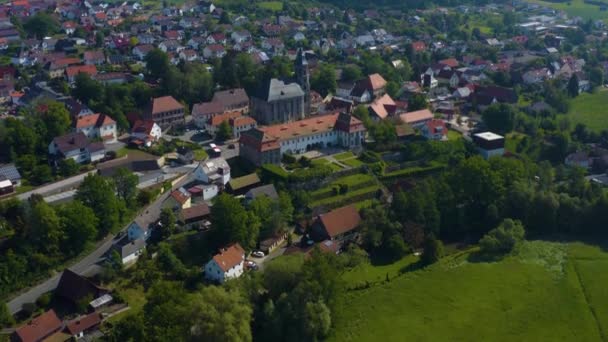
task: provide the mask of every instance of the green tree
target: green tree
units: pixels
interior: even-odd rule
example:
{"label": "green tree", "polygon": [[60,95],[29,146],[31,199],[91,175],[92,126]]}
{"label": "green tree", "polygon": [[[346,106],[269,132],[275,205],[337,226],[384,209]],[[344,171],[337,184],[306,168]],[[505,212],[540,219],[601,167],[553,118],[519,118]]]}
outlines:
{"label": "green tree", "polygon": [[145,325],[143,315],[144,314],[140,312],[140,313],[129,316],[128,319],[122,319],[113,324],[112,328],[108,337],[111,342],[132,342],[145,341]]}
{"label": "green tree", "polygon": [[51,141],[55,137],[63,135],[67,133],[70,127],[71,123],[70,115],[64,105],[56,101],[50,101],[45,103],[46,109],[42,114],[42,120],[46,128],[47,135],[46,137],[47,141]]}
{"label": "green tree", "polygon": [[395,98],[397,97],[400,89],[399,84],[396,82],[390,81],[387,83],[386,90],[387,94],[392,97]]}
{"label": "green tree", "polygon": [[15,322],[13,317],[10,313],[6,304],[7,303],[1,303],[0,306],[0,327],[5,328],[7,328],[13,326]]}
{"label": "green tree", "polygon": [[104,235],[117,229],[120,223],[122,204],[115,194],[115,188],[112,180],[104,178],[98,175],[92,174],[86,176],[77,191],[75,198],[94,211],[99,221],[99,230],[100,235]]}
{"label": "green tree", "polygon": [[423,94],[415,94],[409,99],[408,104],[408,111],[414,111],[428,108],[428,102],[426,96]]}
{"label": "green tree", "polygon": [[579,94],[579,81],[578,76],[574,73],[573,73],[567,85],[567,88],[569,96],[573,97],[577,97]]}
{"label": "green tree", "polygon": [[64,205],[59,208],[59,214],[61,221],[61,225],[65,235],[62,245],[62,249],[65,254],[76,255],[85,249],[88,243],[92,242],[96,239],[98,231],[97,232],[98,219],[92,209],[84,205],[79,201],[76,200]]}
{"label": "green tree", "polygon": [[31,179],[32,183],[39,185],[51,182],[53,180],[52,171],[50,167],[48,165],[44,164],[39,164],[34,167],[31,174]]}
{"label": "green tree", "polygon": [[305,314],[306,312],[305,320],[306,324],[305,328],[309,336],[311,336],[315,341],[324,339],[329,333],[331,326],[331,311],[322,300],[317,300],[319,301],[306,303]]}
{"label": "green tree", "polygon": [[511,219],[505,219],[498,227],[490,231],[480,240],[480,247],[482,252],[490,254],[502,254],[511,252],[516,246],[524,240],[525,232],[524,228],[520,221],[516,221]]}
{"label": "green tree", "polygon": [[222,246],[230,243],[237,242],[244,248],[248,250],[255,248],[258,238],[260,227],[260,220],[252,213],[247,211],[237,199],[227,194],[222,194],[215,199],[212,209],[211,221],[214,227],[215,240],[218,245]]}
{"label": "green tree", "polygon": [[363,75],[360,68],[356,65],[352,64],[346,66],[342,69],[341,80],[347,82],[353,82],[359,80],[363,78]]}
{"label": "green tree", "polygon": [[139,182],[138,177],[129,170],[125,168],[119,168],[113,176],[113,178],[116,190],[117,196],[123,200],[127,205],[133,206],[135,203],[135,197],[137,193],[137,186]]}
{"label": "green tree", "polygon": [[77,99],[86,104],[91,104],[92,101],[95,101],[95,103],[102,102],[104,98],[104,88],[101,83],[97,81],[92,79],[88,74],[84,73],[79,73],[75,78],[75,86],[72,90],[72,95]]}
{"label": "green tree", "polygon": [[166,238],[175,232],[176,226],[176,219],[173,210],[170,208],[162,208],[160,216],[160,222],[162,226],[162,238]]}
{"label": "green tree", "polygon": [[167,54],[161,50],[157,48],[155,48],[147,54],[145,58],[146,68],[153,79],[164,78],[167,72],[170,68],[169,60]]}
{"label": "green tree", "polygon": [[70,158],[66,159],[64,159],[59,162],[59,172],[61,176],[65,177],[69,177],[75,175],[79,172],[80,168],[80,165]]}
{"label": "green tree", "polygon": [[442,242],[434,237],[431,233],[425,240],[424,245],[424,250],[422,256],[422,260],[424,264],[428,265],[437,262],[443,256],[444,250]]}
{"label": "green tree", "polygon": [[325,64],[321,65],[319,69],[313,76],[311,82],[311,87],[320,93],[324,97],[330,93],[334,93],[337,87],[335,67],[331,64]]}
{"label": "green tree", "polygon": [[483,111],[482,116],[484,122],[488,129],[500,133],[507,133],[513,130],[515,121],[515,111],[513,107],[507,104],[502,103],[498,104],[494,104],[490,106]]}
{"label": "green tree", "polygon": [[41,250],[52,255],[57,253],[59,250],[60,244],[64,238],[64,233],[62,229],[60,218],[53,207],[43,201],[40,201],[33,205],[31,213],[29,226],[30,230],[30,236],[38,247]]}
{"label": "green tree", "polygon": [[218,130],[216,135],[216,139],[220,141],[224,141],[229,140],[232,136],[232,129],[228,121],[226,120],[225,120],[218,126]]}
{"label": "green tree", "polygon": [[36,38],[40,40],[45,37],[53,34],[59,30],[59,24],[57,20],[52,16],[42,11],[38,11],[35,15],[30,17],[24,24],[23,26],[28,35]]}

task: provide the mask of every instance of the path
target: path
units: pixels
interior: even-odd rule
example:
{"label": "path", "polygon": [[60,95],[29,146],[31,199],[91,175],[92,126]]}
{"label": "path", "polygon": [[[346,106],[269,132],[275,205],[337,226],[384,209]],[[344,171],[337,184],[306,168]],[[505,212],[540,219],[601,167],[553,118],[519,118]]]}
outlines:
{"label": "path", "polygon": [[20,194],[16,196],[19,200],[26,200],[33,194],[38,194],[43,195],[51,193],[62,190],[67,188],[70,189],[75,187],[83,181],[86,176],[90,174],[97,173],[97,170],[93,170],[88,172],[56,182],[36,188],[36,189]]}

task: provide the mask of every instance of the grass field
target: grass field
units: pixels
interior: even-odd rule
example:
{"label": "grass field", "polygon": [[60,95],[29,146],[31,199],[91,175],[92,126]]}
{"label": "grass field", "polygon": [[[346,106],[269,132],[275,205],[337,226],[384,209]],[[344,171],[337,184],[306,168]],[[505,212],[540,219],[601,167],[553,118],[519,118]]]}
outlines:
{"label": "grass field", "polygon": [[567,2],[559,3],[537,0],[530,0],[532,2],[548,7],[564,11],[571,16],[579,16],[586,20],[589,19],[596,20],[598,19],[606,21],[608,18],[608,11],[600,11],[599,6],[594,5],[585,3],[584,0],[572,0]]}
{"label": "grass field", "polygon": [[265,1],[257,3],[259,8],[277,12],[283,10],[283,3],[279,1]]}
{"label": "grass field", "polygon": [[[596,247],[579,244],[566,244],[534,241],[526,243],[519,254],[496,262],[480,262],[471,257],[471,252],[464,252],[445,258],[439,263],[425,269],[407,272],[397,277],[400,270],[416,261],[409,257],[393,265],[375,266],[367,265],[345,273],[343,278],[347,284],[356,284],[367,281],[373,284],[369,289],[344,291],[339,300],[333,318],[335,325],[330,341],[564,341],[604,341],[608,324],[608,291],[605,285],[608,278],[604,272],[608,264],[608,254]],[[385,282],[387,273],[391,281]]]}
{"label": "grass field", "polygon": [[463,138],[462,134],[456,131],[452,130],[448,130],[448,140],[454,141],[463,139]]}
{"label": "grass field", "polygon": [[589,129],[597,132],[608,129],[608,110],[607,106],[608,102],[608,89],[602,88],[592,94],[584,93],[571,100],[568,115],[572,123],[572,127],[575,127],[579,123],[585,124]]}

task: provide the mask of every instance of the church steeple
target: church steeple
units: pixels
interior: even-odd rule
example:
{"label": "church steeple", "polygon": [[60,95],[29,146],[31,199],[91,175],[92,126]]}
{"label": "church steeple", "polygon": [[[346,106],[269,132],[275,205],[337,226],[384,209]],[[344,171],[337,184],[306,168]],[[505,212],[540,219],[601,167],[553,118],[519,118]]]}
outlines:
{"label": "church steeple", "polygon": [[305,54],[302,48],[299,48],[297,54],[295,62],[295,68],[296,80],[298,84],[299,84],[305,95],[304,101],[305,113],[307,117],[310,113],[311,104],[310,97],[310,74],[307,60],[306,59]]}

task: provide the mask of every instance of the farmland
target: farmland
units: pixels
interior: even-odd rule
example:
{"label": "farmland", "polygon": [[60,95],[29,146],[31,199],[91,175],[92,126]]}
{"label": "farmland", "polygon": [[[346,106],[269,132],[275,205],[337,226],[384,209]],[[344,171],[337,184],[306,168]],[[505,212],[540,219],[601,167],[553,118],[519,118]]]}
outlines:
{"label": "farmland", "polygon": [[416,261],[411,256],[395,264],[379,266],[365,265],[342,275],[349,288],[368,282],[370,288],[348,291],[341,295],[334,319],[336,327],[330,341],[376,341],[380,335],[384,341],[414,340],[419,341],[468,341],[475,335],[475,340],[494,341],[596,341],[604,339],[608,325],[608,295],[602,270],[608,265],[608,254],[598,248],[577,243],[571,244],[534,241],[525,243],[518,255],[509,257],[497,262],[481,262],[474,258],[475,249],[444,258],[441,262],[425,269],[403,272]]}
{"label": "farmland", "polygon": [[608,89],[600,88],[598,91],[592,94],[584,93],[571,100],[568,116],[572,123],[572,127],[579,123],[585,124],[590,130],[597,132],[608,129],[608,111],[605,106],[608,102]]}

